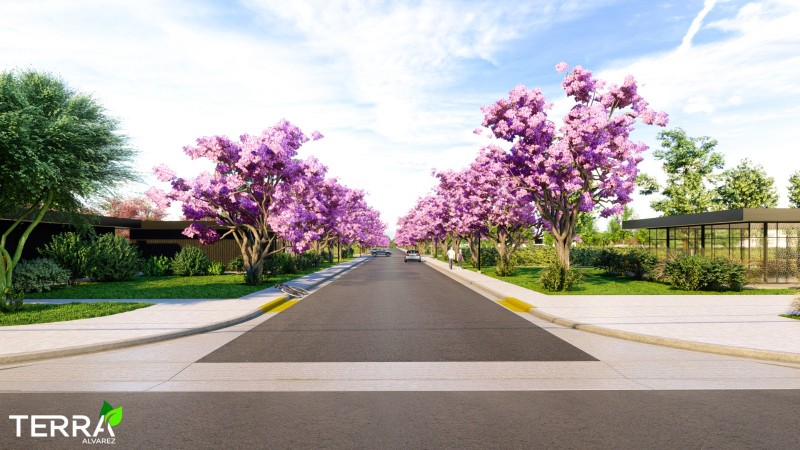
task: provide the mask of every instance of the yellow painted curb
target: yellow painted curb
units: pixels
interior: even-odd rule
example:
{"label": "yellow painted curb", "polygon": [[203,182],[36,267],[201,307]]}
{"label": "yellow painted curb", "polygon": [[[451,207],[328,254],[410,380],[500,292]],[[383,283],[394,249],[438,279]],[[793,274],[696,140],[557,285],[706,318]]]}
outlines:
{"label": "yellow painted curb", "polygon": [[283,296],[269,302],[265,304],[260,306],[259,309],[264,313],[270,312],[284,303],[287,302],[289,297]]}
{"label": "yellow painted curb", "polygon": [[506,308],[514,312],[526,312],[526,310],[524,310],[506,301],[502,300],[498,301],[497,302],[497,303]]}
{"label": "yellow painted curb", "polygon": [[269,312],[274,313],[280,312],[285,310],[289,308],[299,301],[297,300],[288,300],[290,301],[286,301],[279,305],[269,310]]}
{"label": "yellow painted curb", "polygon": [[503,301],[525,312],[526,312],[532,308],[535,308],[535,306],[523,301],[513,297],[506,297]]}

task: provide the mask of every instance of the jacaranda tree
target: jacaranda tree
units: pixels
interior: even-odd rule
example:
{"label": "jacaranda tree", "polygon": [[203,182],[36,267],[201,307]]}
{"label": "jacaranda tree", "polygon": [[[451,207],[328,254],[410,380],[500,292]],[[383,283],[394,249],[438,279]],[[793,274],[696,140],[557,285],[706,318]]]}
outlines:
{"label": "jacaranda tree", "polygon": [[[542,219],[547,223],[554,238],[562,273],[569,271],[569,250],[575,234],[575,226],[578,214],[598,208],[602,217],[621,213],[624,205],[630,202],[642,152],[648,147],[644,144],[631,141],[629,137],[637,118],[646,124],[667,125],[667,114],[650,109],[648,104],[637,92],[637,84],[632,76],[627,76],[622,86],[610,85],[594,77],[590,72],[577,65],[564,79],[562,86],[567,96],[575,102],[559,128],[547,115],[551,106],[538,88],[532,90],[520,85],[511,90],[508,97],[482,108],[485,115],[483,126],[488,128],[493,136],[512,143],[507,159],[513,175],[521,181],[521,188],[529,193]],[[563,61],[555,67],[560,72],[566,71],[568,67]]]}
{"label": "jacaranda tree", "polygon": [[[316,160],[303,161],[296,159],[297,150],[310,139],[298,128],[284,119],[256,136],[244,134],[235,142],[223,136],[204,137],[197,140],[197,146],[184,146],[184,152],[193,159],[206,158],[215,163],[215,171],[202,173],[193,179],[178,178],[167,166],[159,166],[154,170],[160,180],[170,182],[172,189],[167,193],[150,192],[152,198],[163,205],[170,201],[181,201],[184,216],[194,222],[182,232],[189,237],[198,237],[202,244],[214,242],[231,233],[240,247],[245,267],[245,283],[258,284],[262,277],[264,257],[283,249],[276,244],[277,234],[270,230],[270,225],[280,212],[278,208],[289,203],[285,198],[304,193],[303,186],[320,182],[325,170]],[[213,227],[206,224],[203,220],[213,220],[226,231],[221,234]],[[323,137],[315,131],[312,136],[315,140]]]}
{"label": "jacaranda tree", "polygon": [[440,203],[449,207],[442,224],[452,236],[463,238],[469,243],[473,264],[477,264],[477,252],[478,238],[489,238],[498,253],[496,273],[502,276],[510,275],[512,270],[511,257],[519,246],[538,237],[541,233],[541,227],[529,193],[520,188],[520,181],[512,176],[506,163],[506,153],[500,148],[493,145],[482,149],[476,159],[466,169],[459,171],[446,171],[435,173],[440,182],[435,190]]}
{"label": "jacaranda tree", "polygon": [[130,164],[134,152],[126,145],[126,139],[118,133],[118,123],[108,116],[101,105],[90,96],[73,91],[61,80],[53,76],[33,71],[0,73],[0,192],[0,213],[14,218],[15,222],[0,236],[0,309],[5,309],[10,295],[13,269],[20,259],[27,239],[48,210],[79,211],[86,200],[98,195],[107,194],[113,186],[135,179]]}

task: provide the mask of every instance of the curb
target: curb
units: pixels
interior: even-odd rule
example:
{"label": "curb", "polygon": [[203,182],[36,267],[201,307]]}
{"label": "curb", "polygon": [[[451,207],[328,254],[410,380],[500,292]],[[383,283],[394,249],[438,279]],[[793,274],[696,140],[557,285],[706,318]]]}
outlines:
{"label": "curb", "polygon": [[[120,340],[52,350],[45,350],[6,355],[0,356],[0,364],[9,364],[62,357],[72,356],[141,345],[164,341],[217,330],[240,324],[260,316],[280,306],[289,300],[289,296],[283,295],[258,307],[253,311],[227,320],[198,327],[168,332],[160,334]],[[308,286],[308,288],[314,288],[364,263],[367,259],[337,271],[328,276],[321,279]]]}
{"label": "curb", "polygon": [[517,304],[512,300],[518,300],[469,280],[435,265],[428,265],[443,274],[476,291],[482,291],[499,300],[504,300],[538,318],[557,325],[595,334],[642,343],[693,351],[778,362],[791,363],[800,363],[800,354],[792,353],[706,343],[656,336],[613,329],[591,324],[583,323],[545,313],[524,302],[520,302],[531,307],[526,310],[524,306]]}
{"label": "curb", "polygon": [[[15,363],[92,353],[109,350],[158,342],[216,330],[236,325],[253,319],[265,313],[260,308],[247,314],[224,321],[198,327],[175,331],[154,335],[108,342],[51,350],[47,350],[0,356],[0,364]],[[284,299],[280,303],[285,302],[288,298],[280,297],[274,301]],[[279,305],[274,305],[273,308]]]}

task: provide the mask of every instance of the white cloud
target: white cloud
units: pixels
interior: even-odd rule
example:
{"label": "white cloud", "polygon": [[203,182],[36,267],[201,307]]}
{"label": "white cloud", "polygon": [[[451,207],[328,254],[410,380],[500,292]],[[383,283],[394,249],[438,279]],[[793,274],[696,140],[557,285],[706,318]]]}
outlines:
{"label": "white cloud", "polygon": [[[499,85],[471,89],[455,88],[472,82],[475,66],[498,68],[500,53],[516,52],[520,37],[546,36],[544,30],[592,13],[608,3],[548,0],[521,2],[331,2],[247,0],[244,7],[215,2],[142,0],[134,2],[27,0],[5,3],[0,18],[0,69],[31,67],[60,74],[73,88],[94,93],[121,122],[133,145],[142,151],[136,165],[146,174],[155,164],[166,163],[191,176],[199,167],[182,154],[181,148],[203,135],[255,133],[285,116],[309,133],[316,129],[327,137],[304,148],[300,155],[315,155],[347,186],[368,190],[369,199],[392,229],[397,219],[436,183],[429,170],[465,167],[486,142],[470,133],[483,120],[478,107],[502,96],[513,86]],[[710,1],[685,36],[683,47],[615,65],[597,75],[619,83],[630,72],[646,85],[640,90],[654,106],[672,113],[672,125],[682,125],[691,135],[711,135],[720,140],[720,149],[732,154],[767,148],[786,159],[798,103],[798,10],[791,2],[770,1],[742,7],[737,16],[705,24],[717,6]],[[696,39],[710,30],[727,35],[711,43]],[[572,44],[550,42],[543,37],[541,46]],[[644,131],[649,143],[656,132]],[[781,178],[764,160],[768,171]]]}
{"label": "white cloud", "polygon": [[[712,1],[707,3],[676,50],[617,64],[599,73],[603,79],[620,80],[627,73],[633,74],[640,83],[640,92],[654,107],[670,114],[670,127],[683,127],[690,136],[709,136],[719,140],[717,150],[726,155],[726,166],[731,167],[747,156],[764,167],[775,179],[781,199],[779,206],[786,206],[786,188],[789,174],[797,168],[796,148],[794,132],[800,99],[800,52],[800,5],[791,1],[767,0],[743,5],[734,17],[700,25]],[[641,218],[657,215],[648,207],[652,197],[636,197],[633,207],[640,211]],[[723,36],[709,42],[691,43],[696,34],[702,34],[704,29],[726,32]],[[659,164],[648,154],[641,168],[654,175],[662,173]],[[648,130],[650,147],[656,146],[655,133]]]}

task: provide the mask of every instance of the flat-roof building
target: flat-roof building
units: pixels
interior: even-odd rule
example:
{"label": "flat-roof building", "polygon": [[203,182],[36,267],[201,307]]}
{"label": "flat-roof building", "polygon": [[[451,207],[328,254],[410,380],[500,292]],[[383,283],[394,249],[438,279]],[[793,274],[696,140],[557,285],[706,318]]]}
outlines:
{"label": "flat-roof building", "polygon": [[710,257],[725,257],[740,261],[746,268],[748,281],[767,283],[797,283],[800,279],[800,208],[747,208],[741,209],[625,221],[622,229],[647,229],[649,238],[647,245],[661,260],[671,255],[698,254]]}

